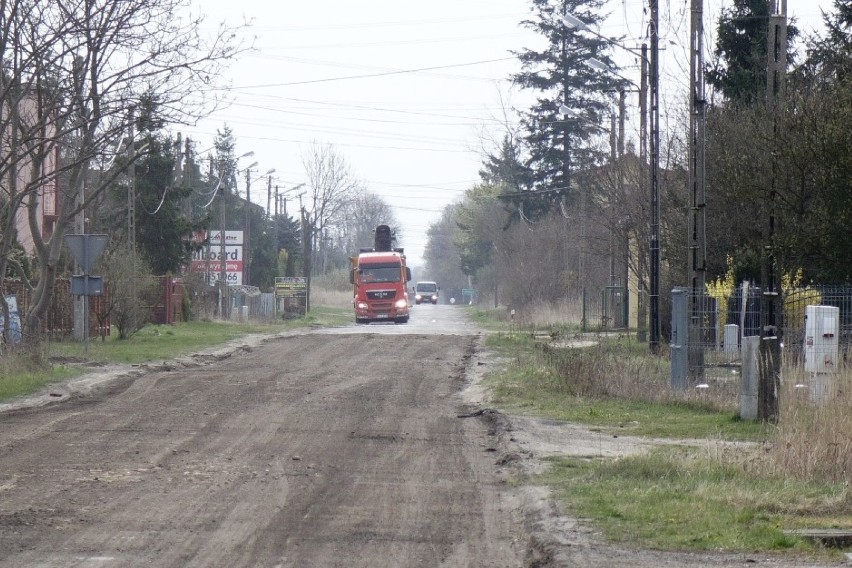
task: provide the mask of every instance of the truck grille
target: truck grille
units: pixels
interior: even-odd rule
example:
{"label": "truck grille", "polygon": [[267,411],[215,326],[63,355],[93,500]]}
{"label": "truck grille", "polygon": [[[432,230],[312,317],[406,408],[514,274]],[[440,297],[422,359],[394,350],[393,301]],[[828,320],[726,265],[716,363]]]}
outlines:
{"label": "truck grille", "polygon": [[390,301],[395,299],[396,295],[396,291],[391,289],[392,290],[380,290],[368,291],[366,295],[368,299],[373,300],[381,300]]}

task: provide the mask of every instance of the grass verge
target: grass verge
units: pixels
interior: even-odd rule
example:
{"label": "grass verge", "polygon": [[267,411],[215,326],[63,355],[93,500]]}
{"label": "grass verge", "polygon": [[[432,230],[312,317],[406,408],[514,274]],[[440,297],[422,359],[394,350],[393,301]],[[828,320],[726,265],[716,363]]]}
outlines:
{"label": "grass verge", "polygon": [[738,420],[735,401],[721,399],[726,393],[692,393],[689,397],[670,394],[667,362],[647,354],[645,346],[626,338],[599,338],[587,345],[551,347],[552,343],[541,344],[529,334],[492,334],[486,341],[486,345],[497,350],[512,362],[500,373],[489,376],[485,383],[492,389],[494,402],[509,413],[521,413],[586,424],[594,428],[617,433],[668,438],[707,438],[762,441],[770,434],[763,424]]}
{"label": "grass verge", "polygon": [[592,460],[572,458],[552,458],[550,469],[536,480],[552,487],[558,497],[580,517],[592,519],[608,540],[652,549],[715,551],[766,551],[808,554],[825,553],[809,541],[786,534],[783,529],[848,526],[851,519],[845,509],[848,492],[843,485],[787,481],[779,477],[756,475],[737,466],[702,457],[687,449],[661,448],[648,454],[612,460]]}
{"label": "grass verge", "polygon": [[510,414],[532,415],[586,425],[591,429],[616,434],[660,438],[710,440],[711,445],[664,447],[647,454],[616,459],[552,458],[549,470],[531,481],[550,486],[578,517],[591,520],[610,540],[644,548],[673,550],[756,551],[813,555],[825,558],[839,553],[822,549],[808,540],[788,535],[784,530],[803,528],[852,528],[852,498],[847,483],[835,476],[803,477],[775,458],[777,446],[788,444],[779,434],[794,428],[738,420],[738,381],[720,380],[704,390],[673,392],[669,386],[669,361],[649,354],[646,346],[626,336],[591,336],[523,330],[490,334],[485,343],[507,361],[501,370],[486,377],[494,406]]}
{"label": "grass verge", "polygon": [[85,344],[70,341],[49,343],[43,346],[44,353],[37,357],[22,351],[14,354],[6,360],[0,362],[0,401],[34,393],[46,385],[76,377],[85,373],[88,369],[79,363],[122,363],[133,364],[159,360],[167,360],[201,349],[225,343],[243,336],[253,334],[274,334],[293,329],[308,327],[327,327],[345,324],[351,322],[351,310],[342,308],[316,307],[305,318],[267,323],[239,323],[215,321],[178,323],[173,325],[147,325],[128,340],[118,340],[115,334],[104,339],[90,338],[87,354]]}

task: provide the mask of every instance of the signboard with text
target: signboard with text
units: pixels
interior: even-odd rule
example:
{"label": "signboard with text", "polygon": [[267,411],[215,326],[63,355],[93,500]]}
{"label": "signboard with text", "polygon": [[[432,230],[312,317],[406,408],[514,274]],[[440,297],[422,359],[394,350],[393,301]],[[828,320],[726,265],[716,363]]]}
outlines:
{"label": "signboard with text", "polygon": [[275,294],[276,298],[286,298],[305,297],[307,289],[307,279],[303,277],[275,277]]}
{"label": "signboard with text", "polygon": [[[226,271],[226,281],[229,286],[236,285],[242,285],[242,278],[243,274],[242,271]],[[210,285],[215,285],[219,282],[220,272],[209,272],[208,275],[208,281]]]}
{"label": "signboard with text", "polygon": [[[204,243],[211,245],[221,245],[221,231],[217,230],[212,230],[208,231],[195,231],[192,236],[192,241],[199,244]],[[244,244],[244,232],[241,230],[235,230],[233,231],[225,231],[226,245],[240,245]]]}
{"label": "signboard with text", "polygon": [[[218,282],[222,268],[223,259],[221,245],[206,247],[194,252],[190,263],[190,271],[197,273],[208,274],[208,281],[211,285]],[[230,285],[242,285],[243,263],[243,246],[226,245],[225,249],[224,264],[226,276],[226,282]]]}

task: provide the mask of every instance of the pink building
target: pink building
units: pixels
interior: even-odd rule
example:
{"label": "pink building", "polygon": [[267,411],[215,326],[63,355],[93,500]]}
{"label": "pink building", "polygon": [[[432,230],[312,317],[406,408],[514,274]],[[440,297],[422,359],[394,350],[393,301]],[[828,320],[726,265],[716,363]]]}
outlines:
{"label": "pink building", "polygon": [[[37,220],[42,239],[48,239],[52,235],[58,216],[58,180],[50,173],[56,171],[59,153],[58,149],[54,149],[46,157],[42,167],[41,177],[45,179],[37,193]],[[16,213],[16,226],[18,240],[28,256],[35,255],[34,239],[29,226],[27,209],[22,206]],[[27,164],[18,169],[18,188],[25,188],[31,170]]]}

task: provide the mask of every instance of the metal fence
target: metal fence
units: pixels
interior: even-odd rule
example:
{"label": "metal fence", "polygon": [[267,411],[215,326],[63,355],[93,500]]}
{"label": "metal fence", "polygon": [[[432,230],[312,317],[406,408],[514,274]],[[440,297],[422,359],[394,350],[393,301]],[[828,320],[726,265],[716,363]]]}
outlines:
{"label": "metal fence", "polygon": [[605,287],[597,292],[590,292],[584,289],[582,296],[581,328],[583,332],[594,331],[620,330],[628,328],[629,316],[629,301],[626,288],[617,284]]}
{"label": "metal fence", "polygon": [[[688,288],[675,288],[672,292],[672,332],[671,341],[673,381],[722,379],[734,372],[741,362],[741,351],[744,337],[760,336],[762,328],[760,304],[762,296],[761,288],[745,285],[729,294],[715,297],[695,292]],[[814,286],[785,291],[783,298],[782,331],[782,350],[786,361],[804,365],[806,350],[814,348],[812,334],[806,334],[806,306],[827,306],[835,308],[837,337],[835,342],[839,353],[836,364],[843,364],[852,353],[852,286]],[[826,331],[824,335],[833,335],[834,331]]]}

